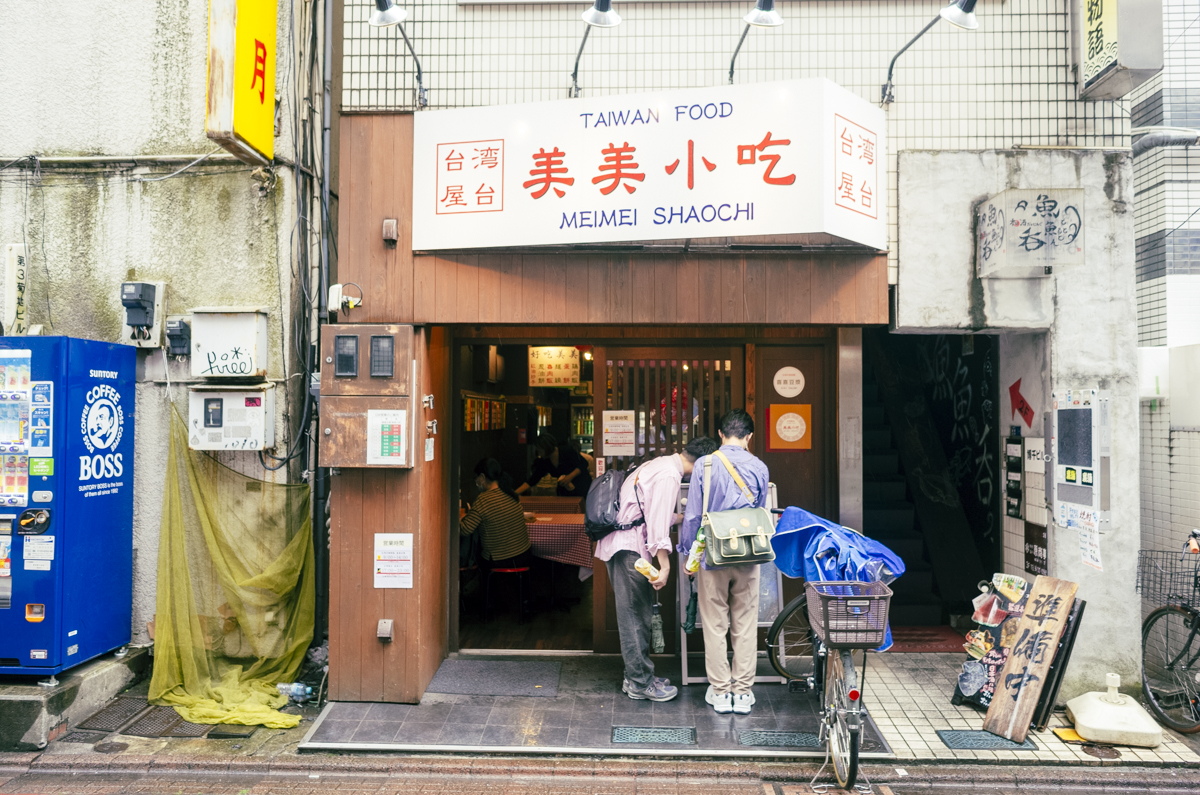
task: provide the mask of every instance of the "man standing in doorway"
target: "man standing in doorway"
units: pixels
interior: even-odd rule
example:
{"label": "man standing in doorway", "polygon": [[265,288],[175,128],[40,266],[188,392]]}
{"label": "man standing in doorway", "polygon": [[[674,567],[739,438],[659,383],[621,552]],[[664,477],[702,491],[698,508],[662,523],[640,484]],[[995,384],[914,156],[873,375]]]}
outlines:
{"label": "man standing in doorway", "polygon": [[[696,460],[715,451],[718,443],[708,437],[697,437],[688,442],[683,452],[657,458],[639,467],[626,478],[621,489],[618,517],[619,528],[597,542],[595,557],[605,562],[615,598],[617,619],[625,676],[622,688],[629,698],[637,700],[668,701],[676,697],[679,691],[667,679],[654,676],[654,666],[650,658],[652,603],[653,592],[666,586],[670,572],[671,528],[680,518],[675,511],[683,478],[691,474]],[[650,581],[634,568],[639,559],[658,564],[658,576]]]}
{"label": "man standing in doorway", "polygon": [[[696,577],[699,610],[703,627],[706,671],[710,684],[704,699],[720,714],[732,713],[749,714],[756,700],[751,688],[756,675],[760,568],[757,564],[709,569],[703,561]],[[747,449],[754,430],[753,418],[743,409],[731,409],[721,420],[719,432],[722,444],[719,451],[739,474],[754,500],[750,503],[718,455],[711,455],[697,461],[688,496],[678,550],[688,554],[700,528],[705,485],[705,465],[709,466],[708,511],[715,512],[750,507],[766,507],[769,478],[767,466]],[[731,637],[733,652],[732,670],[727,656],[726,631]]]}

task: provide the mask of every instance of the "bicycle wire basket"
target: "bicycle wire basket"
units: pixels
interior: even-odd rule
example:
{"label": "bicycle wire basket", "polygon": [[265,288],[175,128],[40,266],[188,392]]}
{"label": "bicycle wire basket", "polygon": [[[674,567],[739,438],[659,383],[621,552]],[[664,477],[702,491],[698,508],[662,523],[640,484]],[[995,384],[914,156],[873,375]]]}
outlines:
{"label": "bicycle wire basket", "polygon": [[892,591],[882,582],[810,582],[806,583],[806,596],[810,624],[814,632],[829,649],[871,649],[882,645],[885,640]]}
{"label": "bicycle wire basket", "polygon": [[1139,550],[1136,591],[1155,604],[1186,604],[1192,606],[1200,606],[1200,554],[1162,550]]}

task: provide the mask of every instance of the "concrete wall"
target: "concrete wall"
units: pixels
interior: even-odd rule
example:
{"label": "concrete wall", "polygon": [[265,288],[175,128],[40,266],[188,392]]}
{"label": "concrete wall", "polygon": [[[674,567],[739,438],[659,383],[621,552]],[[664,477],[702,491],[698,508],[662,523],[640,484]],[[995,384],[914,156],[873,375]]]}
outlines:
{"label": "concrete wall", "polygon": [[[1052,391],[1078,387],[1110,390],[1112,397],[1112,473],[1111,530],[1101,537],[1103,573],[1082,565],[1075,533],[1050,527],[1050,573],[1080,583],[1080,596],[1090,603],[1061,693],[1066,698],[1102,683],[1104,672],[1117,672],[1131,688],[1139,681],[1140,608],[1134,596],[1137,550],[1140,544],[1139,433],[1131,163],[1127,154],[1088,151],[988,151],[980,152],[901,152],[899,156],[899,273],[896,330],[922,333],[937,330],[1009,331],[1046,330],[1044,355],[1033,346],[1008,346],[1012,360],[1001,365],[1007,377],[1019,372],[1042,373],[1041,401]],[[1051,278],[1020,280],[980,280],[975,277],[973,210],[981,200],[1007,188],[1084,188],[1085,265],[1055,268]],[[1009,381],[1000,383],[1005,405]]]}
{"label": "concrete wall", "polygon": [[[216,157],[165,181],[140,181],[166,176],[186,163],[141,166],[47,161],[36,169],[27,161],[0,170],[0,244],[25,243],[29,260],[29,321],[45,325],[45,333],[117,341],[123,314],[119,298],[120,283],[129,280],[166,281],[167,312],[184,313],[195,306],[258,305],[270,308],[270,378],[282,384],[298,369],[290,341],[295,295],[292,235],[296,220],[294,184],[285,168],[273,190],[261,194],[246,165]],[[0,166],[17,157],[201,155],[216,148],[204,135],[208,10],[207,0],[161,0],[155,3],[91,4],[66,13],[37,3],[8,7],[0,31],[0,85],[4,85],[5,112],[0,115]],[[161,351],[139,353],[134,498],[134,643],[148,643],[145,624],[154,614],[157,553],[171,398],[186,416],[188,362],[170,362],[173,396],[166,389]],[[288,7],[280,7],[277,90],[284,95],[285,119],[296,78],[290,63]],[[277,391],[276,449],[290,444],[289,425],[299,420],[300,377],[292,377],[290,398]],[[254,477],[284,481],[290,472],[267,473],[252,453],[222,454],[224,462]],[[276,153],[291,157],[290,124],[276,140]]]}

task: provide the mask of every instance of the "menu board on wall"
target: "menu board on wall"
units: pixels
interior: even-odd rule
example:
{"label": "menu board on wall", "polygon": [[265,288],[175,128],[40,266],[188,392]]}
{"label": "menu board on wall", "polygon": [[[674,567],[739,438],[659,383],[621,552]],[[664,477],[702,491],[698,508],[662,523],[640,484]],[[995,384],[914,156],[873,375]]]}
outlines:
{"label": "menu board on wall", "polygon": [[534,387],[572,387],[580,385],[580,358],[578,349],[572,346],[538,346],[529,348],[528,364],[529,372],[529,386]]}

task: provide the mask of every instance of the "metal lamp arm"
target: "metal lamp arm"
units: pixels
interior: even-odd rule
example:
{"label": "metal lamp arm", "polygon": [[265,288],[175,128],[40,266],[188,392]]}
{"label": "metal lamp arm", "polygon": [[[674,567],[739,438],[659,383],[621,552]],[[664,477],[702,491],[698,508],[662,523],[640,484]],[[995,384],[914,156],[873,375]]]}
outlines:
{"label": "metal lamp arm", "polygon": [[579,98],[579,88],[577,82],[578,73],[581,57],[590,33],[591,25],[587,25],[583,39],[577,55],[572,74],[572,85],[571,98]]}
{"label": "metal lamp arm", "polygon": [[885,106],[895,100],[892,94],[893,82],[893,74],[895,65],[900,56],[905,52],[920,38],[942,19],[940,14],[934,17],[931,21],[893,56],[889,65],[886,82],[882,90],[881,104]]}
{"label": "metal lamp arm", "polygon": [[418,107],[423,108],[427,106],[427,101],[426,92],[423,86],[423,72],[418,58],[405,31],[402,23],[396,25],[414,61],[416,68],[416,79],[418,86]]}
{"label": "metal lamp arm", "polygon": [[734,72],[736,59],[752,25],[747,24],[736,48],[731,59],[731,63],[729,73],[729,83],[733,85],[734,79]]}

